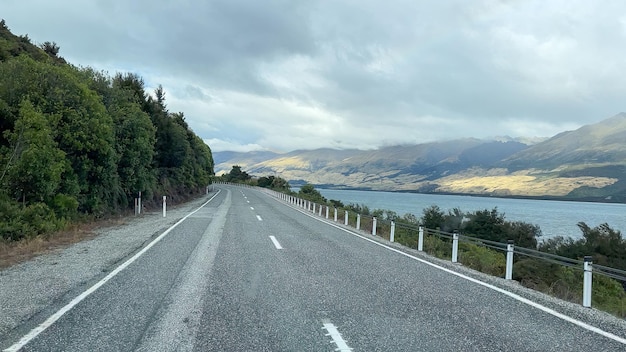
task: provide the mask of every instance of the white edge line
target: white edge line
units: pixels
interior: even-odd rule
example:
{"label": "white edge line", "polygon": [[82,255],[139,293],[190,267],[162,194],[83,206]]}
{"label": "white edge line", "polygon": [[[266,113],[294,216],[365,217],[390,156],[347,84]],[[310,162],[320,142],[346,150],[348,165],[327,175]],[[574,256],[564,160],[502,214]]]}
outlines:
{"label": "white edge line", "polygon": [[353,351],[347,344],[334,324],[327,320],[323,320],[323,329],[327,330],[328,334],[325,336],[331,336],[332,342],[336,344],[338,348],[334,351],[348,352]]}
{"label": "white edge line", "polygon": [[[305,215],[343,231],[347,233],[392,251],[443,271],[501,293],[521,302],[545,312],[556,317],[593,332],[623,344],[626,344],[626,338],[621,337],[566,315],[516,294],[484,282],[446,268],[409,254],[376,241],[324,220],[310,214],[295,207],[289,207],[300,212]],[[282,204],[288,205],[281,201]]]}
{"label": "white edge line", "polygon": [[276,236],[269,236],[269,237],[273,243],[277,250],[278,249],[283,249],[283,248],[275,237]]}
{"label": "white edge line", "polygon": [[16,352],[27,344],[58,320],[66,313],[83,300],[131,264],[169,233],[182,222],[205,206],[217,196],[221,192],[221,188],[217,193],[195,210],[184,217],[174,224],[132,257],[112,271],[105,277],[75,298],[43,322],[21,338],[18,342],[6,349],[2,352]]}

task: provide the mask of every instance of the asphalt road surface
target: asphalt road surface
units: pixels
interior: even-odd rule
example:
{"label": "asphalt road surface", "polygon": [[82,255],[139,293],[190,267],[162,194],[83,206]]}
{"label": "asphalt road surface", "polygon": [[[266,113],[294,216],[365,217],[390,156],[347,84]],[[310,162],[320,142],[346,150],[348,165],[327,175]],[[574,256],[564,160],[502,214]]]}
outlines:
{"label": "asphalt road surface", "polygon": [[0,346],[9,350],[38,351],[626,351],[626,344],[545,312],[519,300],[396,252],[307,214],[257,190],[221,185],[220,192],[200,209],[190,215],[124,266],[93,282],[97,288],[73,301],[69,298],[50,307],[48,316],[21,328],[16,339]]}

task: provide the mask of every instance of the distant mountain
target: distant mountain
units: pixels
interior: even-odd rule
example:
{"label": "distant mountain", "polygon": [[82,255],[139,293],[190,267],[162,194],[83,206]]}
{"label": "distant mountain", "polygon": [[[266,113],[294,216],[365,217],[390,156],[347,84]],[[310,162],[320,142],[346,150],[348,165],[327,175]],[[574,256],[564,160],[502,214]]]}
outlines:
{"label": "distant mountain", "polygon": [[620,164],[626,162],[626,113],[621,113],[596,124],[584,126],[574,131],[563,132],[543,142],[534,145],[519,153],[512,156],[505,164],[512,170],[532,168],[550,168],[568,165],[572,166],[584,164],[588,165],[595,164],[599,165],[609,163],[616,163]]}
{"label": "distant mountain", "polygon": [[490,140],[466,139],[415,145],[390,146],[373,150],[342,150],[324,149],[295,151],[284,154],[266,153],[237,153],[215,152],[216,171],[228,172],[233,165],[241,165],[244,170],[253,175],[279,175],[294,184],[311,183],[322,187],[485,195],[573,199],[582,200],[626,202],[626,112],[595,124],[584,126],[577,130],[565,132],[534,144],[532,139],[518,140],[502,137]]}
{"label": "distant mountain", "polygon": [[[238,165],[256,163],[273,158],[280,154],[268,151],[237,152],[229,151],[223,151],[221,152],[213,152],[214,161],[216,165],[220,165],[220,167],[216,167],[216,172],[223,170],[230,171],[233,165]],[[238,163],[232,164],[234,160],[240,161]]]}

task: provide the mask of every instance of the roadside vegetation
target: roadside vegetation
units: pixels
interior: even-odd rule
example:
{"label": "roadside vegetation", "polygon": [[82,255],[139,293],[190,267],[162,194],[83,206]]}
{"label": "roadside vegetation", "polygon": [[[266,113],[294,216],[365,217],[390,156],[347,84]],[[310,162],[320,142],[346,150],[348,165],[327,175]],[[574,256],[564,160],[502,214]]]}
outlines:
{"label": "roadside vegetation", "polygon": [[227,173],[215,178],[215,181],[222,182],[240,183],[245,185],[262,187],[285,193],[293,194],[287,181],[277,176],[264,176],[256,178],[251,176],[238,165],[234,165],[228,174]]}
{"label": "roadside vegetation", "polygon": [[2,19],[0,23],[0,150],[0,244],[50,235],[56,231],[65,230],[77,223],[132,211],[135,199],[140,191],[144,206],[155,205],[163,194],[175,202],[203,193],[213,174],[213,161],[210,148],[188,127],[183,112],[169,112],[166,105],[164,89],[160,86],[152,93],[147,92],[142,78],[131,73],[110,75],[88,67],[78,67],[68,64],[59,54],[59,47],[54,43],[47,42],[39,46],[32,44],[28,36],[14,36]]}

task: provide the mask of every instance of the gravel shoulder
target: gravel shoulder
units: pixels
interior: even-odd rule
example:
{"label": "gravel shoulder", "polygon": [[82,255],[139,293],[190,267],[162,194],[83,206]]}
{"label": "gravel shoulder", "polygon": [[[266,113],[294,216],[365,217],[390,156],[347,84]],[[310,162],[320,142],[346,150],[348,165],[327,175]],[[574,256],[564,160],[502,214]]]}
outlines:
{"label": "gravel shoulder", "polygon": [[105,275],[126,258],[133,254],[154,238],[207,200],[209,196],[204,196],[168,210],[167,217],[163,217],[161,211],[148,212],[139,216],[126,217],[124,224],[97,229],[95,237],[36,257],[31,260],[0,270],[0,342],[11,331],[62,299],[69,293]]}

